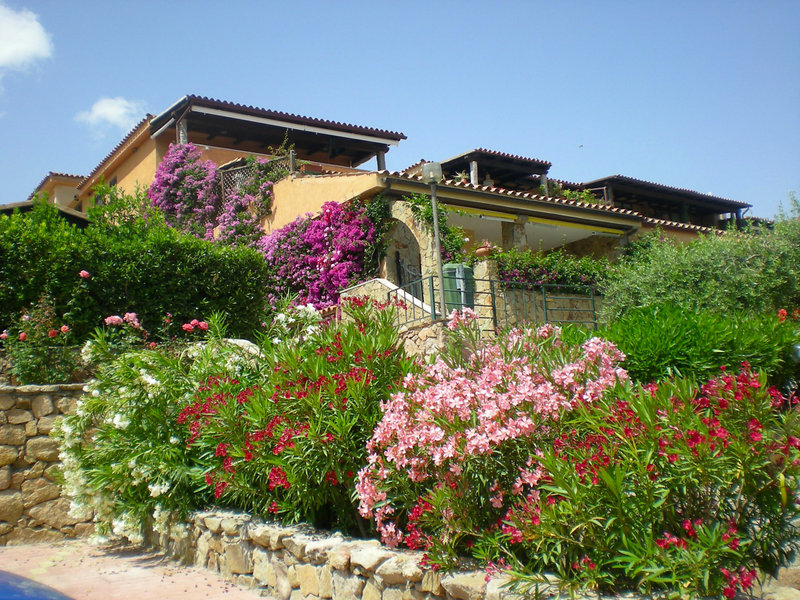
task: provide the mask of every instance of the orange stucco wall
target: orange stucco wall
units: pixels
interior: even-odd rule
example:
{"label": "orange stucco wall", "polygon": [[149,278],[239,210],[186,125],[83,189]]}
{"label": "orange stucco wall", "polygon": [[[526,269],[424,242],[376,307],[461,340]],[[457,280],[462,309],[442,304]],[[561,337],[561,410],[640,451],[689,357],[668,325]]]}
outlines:
{"label": "orange stucco wall", "polygon": [[342,203],[357,197],[367,198],[382,189],[377,173],[367,172],[358,174],[311,176],[289,176],[277,182],[274,187],[273,211],[262,223],[267,232],[280,228],[306,213],[317,214],[325,202]]}

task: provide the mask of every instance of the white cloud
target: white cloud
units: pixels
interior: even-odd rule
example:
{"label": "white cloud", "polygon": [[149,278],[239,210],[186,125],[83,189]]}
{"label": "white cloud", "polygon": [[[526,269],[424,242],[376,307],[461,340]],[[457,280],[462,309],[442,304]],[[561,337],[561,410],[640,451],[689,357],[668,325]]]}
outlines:
{"label": "white cloud", "polygon": [[131,129],[145,114],[143,102],[127,100],[122,97],[103,97],[96,101],[88,111],[81,111],[75,117],[76,121],[85,123],[97,131],[103,130],[109,126],[113,126],[125,130]]}
{"label": "white cloud", "polygon": [[18,12],[0,4],[0,58],[0,78],[7,71],[23,71],[30,67],[38,60],[47,58],[52,55],[53,47],[49,35],[39,22],[36,14],[28,10],[23,9]]}

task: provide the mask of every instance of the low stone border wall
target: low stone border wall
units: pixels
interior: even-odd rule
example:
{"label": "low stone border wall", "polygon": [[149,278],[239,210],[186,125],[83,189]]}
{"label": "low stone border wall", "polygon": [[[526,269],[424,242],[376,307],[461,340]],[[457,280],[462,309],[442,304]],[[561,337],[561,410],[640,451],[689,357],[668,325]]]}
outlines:
{"label": "low stone border wall", "polygon": [[195,513],[188,526],[180,525],[173,528],[170,534],[156,535],[150,542],[181,560],[215,571],[243,586],[258,589],[283,600],[512,600],[522,598],[503,589],[504,577],[493,577],[488,583],[483,570],[443,574],[419,567],[423,553],[388,549],[376,540],[358,540],[315,530],[305,526],[290,527],[262,522],[244,513],[214,511]]}
{"label": "low stone border wall", "polygon": [[62,415],[74,412],[78,398],[83,394],[83,384],[42,386],[0,386],[0,545],[50,541],[86,535],[92,531],[92,524],[69,516],[69,501],[61,496],[59,480],[58,444],[48,436],[55,422]]}

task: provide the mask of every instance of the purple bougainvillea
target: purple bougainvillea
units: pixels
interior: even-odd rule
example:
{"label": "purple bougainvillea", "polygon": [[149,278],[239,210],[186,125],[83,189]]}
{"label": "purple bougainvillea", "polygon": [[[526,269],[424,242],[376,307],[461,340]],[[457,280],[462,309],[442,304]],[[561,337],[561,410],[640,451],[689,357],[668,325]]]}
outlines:
{"label": "purple bougainvillea", "polygon": [[214,162],[201,160],[201,151],[192,143],[185,144],[171,144],[167,153],[157,167],[154,180],[147,192],[153,206],[160,208],[171,226],[184,232],[209,240],[214,239],[215,218],[219,209],[220,201],[218,190],[217,170]]}
{"label": "purple bougainvillea", "polygon": [[296,294],[298,304],[312,303],[319,309],[335,304],[340,290],[356,281],[364,273],[364,250],[376,240],[375,227],[362,208],[329,202],[323,205],[321,214],[315,218],[309,214],[264,237],[258,244],[272,270],[271,298],[273,302],[286,295]]}

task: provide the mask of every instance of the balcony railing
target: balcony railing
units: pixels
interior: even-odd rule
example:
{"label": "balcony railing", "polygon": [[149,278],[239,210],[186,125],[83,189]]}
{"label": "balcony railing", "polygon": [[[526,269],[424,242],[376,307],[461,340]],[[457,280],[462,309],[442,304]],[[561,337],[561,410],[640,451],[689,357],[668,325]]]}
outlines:
{"label": "balcony railing", "polygon": [[[475,311],[483,329],[494,330],[530,323],[578,324],[597,329],[598,296],[595,289],[589,286],[563,285],[532,285],[526,282],[510,282],[492,279],[471,279],[467,280],[445,276],[445,303],[449,313],[466,307]],[[441,287],[435,275],[408,282],[394,290],[388,292],[388,299],[398,305],[398,316],[400,325],[435,320],[444,316],[440,314]]]}

